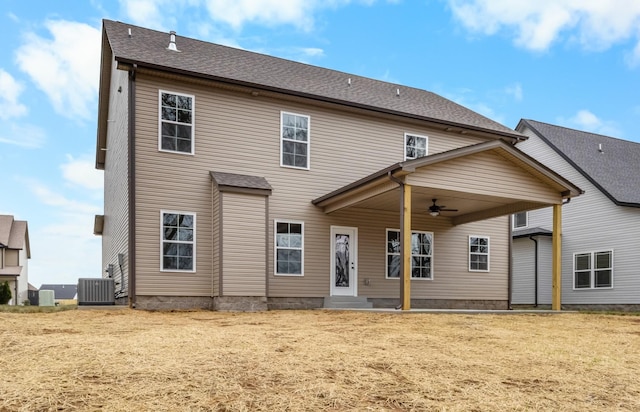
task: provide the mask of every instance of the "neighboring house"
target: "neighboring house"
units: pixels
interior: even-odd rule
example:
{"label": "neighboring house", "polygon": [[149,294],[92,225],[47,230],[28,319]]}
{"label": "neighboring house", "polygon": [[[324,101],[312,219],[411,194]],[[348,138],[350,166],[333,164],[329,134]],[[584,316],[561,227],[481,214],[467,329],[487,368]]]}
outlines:
{"label": "neighboring house", "polygon": [[39,292],[38,288],[29,283],[28,286],[28,296],[29,304],[33,306],[38,306],[39,304]]}
{"label": "neighboring house", "polygon": [[14,305],[21,304],[28,299],[28,260],[31,256],[29,243],[28,228],[27,222],[15,220],[13,216],[9,215],[0,215],[0,282],[8,281],[12,292],[12,298],[9,304]]}
{"label": "neighboring house", "polygon": [[[640,227],[640,144],[605,136],[522,119],[516,129],[530,138],[517,144],[518,148],[569,179],[585,190],[585,194],[563,205],[562,246],[562,305],[573,307],[609,307],[620,305],[636,309],[640,308],[640,278],[638,271],[640,256],[638,252]],[[513,237],[513,304],[550,304],[552,217],[549,209],[540,209],[515,215]]]}
{"label": "neighboring house", "polygon": [[56,305],[72,305],[77,304],[77,284],[42,284],[39,290],[49,290],[54,291],[54,299]]}
{"label": "neighboring house", "polygon": [[142,308],[174,308],[249,309],[322,307],[325,297],[367,298],[376,307],[409,307],[508,308],[510,215],[515,212],[556,205],[580,193],[580,189],[558,174],[513,147],[525,136],[433,93],[107,20],[103,27],[96,163],[105,175],[104,216],[96,216],[94,232],[102,236],[104,274],[113,277],[123,290],[119,302]]}

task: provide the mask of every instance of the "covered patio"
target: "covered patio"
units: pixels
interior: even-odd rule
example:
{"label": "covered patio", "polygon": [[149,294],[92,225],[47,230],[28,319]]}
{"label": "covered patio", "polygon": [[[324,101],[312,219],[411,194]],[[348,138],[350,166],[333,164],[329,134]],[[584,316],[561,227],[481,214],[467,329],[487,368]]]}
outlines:
{"label": "covered patio", "polygon": [[493,140],[395,164],[316,199],[311,202],[328,214],[349,208],[368,209],[397,212],[400,220],[400,289],[401,309],[411,310],[411,244],[412,218],[418,214],[429,214],[440,219],[447,219],[455,226],[534,209],[553,206],[553,310],[560,310],[561,284],[561,247],[562,205],[570,199],[581,194],[582,190],[558,174],[502,140]]}

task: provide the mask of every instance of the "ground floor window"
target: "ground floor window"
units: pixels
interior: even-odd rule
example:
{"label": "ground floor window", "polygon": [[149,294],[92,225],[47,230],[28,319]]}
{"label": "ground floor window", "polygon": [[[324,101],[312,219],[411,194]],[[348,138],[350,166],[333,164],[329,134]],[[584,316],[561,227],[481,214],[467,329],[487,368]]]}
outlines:
{"label": "ground floor window", "polygon": [[489,271],[489,248],[490,242],[489,237],[479,236],[469,236],[469,271]]}
{"label": "ground floor window", "polygon": [[195,235],[196,215],[192,213],[161,211],[161,252],[162,256],[161,263],[161,271],[189,271],[191,272],[195,270]]}
{"label": "ground floor window", "polygon": [[[412,231],[411,242],[411,279],[432,279],[433,234],[431,232]],[[386,269],[386,278],[400,278],[400,245],[401,241],[400,236],[400,231],[397,230],[387,229],[386,242],[386,256],[387,260]]]}
{"label": "ground floor window", "polygon": [[275,220],[275,274],[278,275],[303,276],[304,224],[300,222],[285,221]]}
{"label": "ground floor window", "polygon": [[580,289],[607,288],[612,288],[613,266],[613,250],[607,251],[579,253],[574,254],[574,289]]}

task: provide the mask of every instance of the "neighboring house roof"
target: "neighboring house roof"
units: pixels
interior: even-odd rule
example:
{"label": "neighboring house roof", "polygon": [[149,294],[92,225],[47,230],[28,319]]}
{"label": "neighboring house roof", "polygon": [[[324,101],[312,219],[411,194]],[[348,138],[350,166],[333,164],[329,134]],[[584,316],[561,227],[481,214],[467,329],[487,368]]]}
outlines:
{"label": "neighboring house roof", "polygon": [[538,227],[534,228],[518,229],[514,229],[512,233],[512,238],[518,238],[534,236],[552,236],[553,231]]}
{"label": "neighboring house roof", "polygon": [[640,147],[640,143],[633,142],[607,136],[576,130],[527,119],[522,119],[516,129],[520,131],[526,126],[530,129],[616,204],[621,206],[640,207]]}
{"label": "neighboring house roof", "polygon": [[31,291],[36,291],[39,289],[30,283],[28,283],[28,290]]}
{"label": "neighboring house roof", "polygon": [[77,292],[77,284],[42,284],[39,290],[50,290],[54,291],[55,299],[75,299]]}
{"label": "neighboring house roof", "polygon": [[[445,125],[456,126],[510,138],[524,138],[518,132],[449,100],[431,92],[283,59],[248,51],[215,44],[176,35],[176,45],[179,52],[168,50],[170,35],[166,33],[109,20],[103,20],[103,39],[107,40],[116,61],[121,64],[132,65],[225,82],[233,84],[309,98],[425,120]],[[110,64],[103,56],[103,64]]]}
{"label": "neighboring house roof", "polygon": [[21,250],[26,248],[28,258],[31,258],[29,243],[27,222],[15,220],[12,215],[0,215],[0,247],[5,247],[11,249]]}

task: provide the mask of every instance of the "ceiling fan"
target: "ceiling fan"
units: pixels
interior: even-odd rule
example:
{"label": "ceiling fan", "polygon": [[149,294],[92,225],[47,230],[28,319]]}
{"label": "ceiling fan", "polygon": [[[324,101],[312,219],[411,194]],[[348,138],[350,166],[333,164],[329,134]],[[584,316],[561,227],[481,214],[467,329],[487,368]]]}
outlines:
{"label": "ceiling fan", "polygon": [[433,205],[432,205],[428,208],[429,210],[429,214],[432,216],[439,216],[441,212],[445,211],[456,212],[459,210],[457,209],[447,209],[446,206],[442,205],[436,205],[437,199],[432,199]]}

